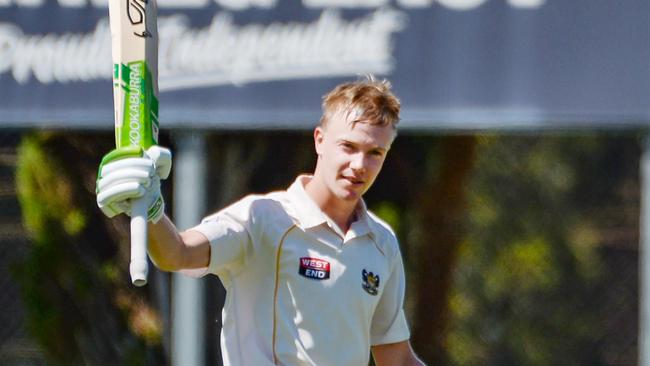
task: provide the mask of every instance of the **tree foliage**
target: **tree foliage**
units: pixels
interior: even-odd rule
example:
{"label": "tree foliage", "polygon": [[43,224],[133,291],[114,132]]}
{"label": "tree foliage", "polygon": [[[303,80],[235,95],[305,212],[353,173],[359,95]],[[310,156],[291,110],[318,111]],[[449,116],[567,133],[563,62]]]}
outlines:
{"label": "tree foliage", "polygon": [[17,183],[24,223],[33,239],[26,260],[16,266],[15,277],[20,284],[26,309],[27,327],[44,350],[49,364],[57,365],[114,363],[128,365],[160,364],[162,360],[160,323],[157,312],[148,301],[143,290],[134,290],[124,269],[128,268],[128,228],[124,220],[108,221],[101,216],[94,202],[94,185],[99,153],[109,151],[110,146],[91,136],[44,133],[35,133],[24,138],[18,152]]}
{"label": "tree foliage", "polygon": [[[612,208],[618,211],[618,226],[636,231],[638,208],[623,196],[636,185],[639,153],[634,136],[614,138],[595,134],[574,136],[481,136],[476,164],[468,190],[470,206],[467,212],[468,230],[461,247],[459,263],[454,270],[455,287],[448,301],[453,318],[447,338],[448,349],[453,365],[609,365],[602,338],[613,329],[607,328],[612,315],[605,312],[607,294],[617,290],[609,283],[615,275],[606,264],[607,227],[613,226],[602,213]],[[626,238],[635,246],[636,237]]]}
{"label": "tree foliage", "polygon": [[[537,136],[502,135],[400,136],[395,142],[379,178],[365,197],[370,208],[394,227],[400,241],[407,274],[407,315],[410,321],[414,348],[428,364],[453,365],[591,365],[632,364],[637,360],[611,361],[625,339],[635,336],[635,317],[629,332],[612,338],[612,328],[635,316],[635,307],[615,319],[611,310],[621,306],[620,293],[612,293],[614,283],[636,302],[636,282],[616,274],[616,268],[635,259],[637,237],[622,234],[638,232],[638,147],[634,136],[591,135]],[[29,328],[46,352],[51,364],[102,364],[109,360],[119,364],[166,364],[163,347],[165,316],[154,299],[156,285],[135,290],[128,279],[128,221],[124,218],[106,219],[95,206],[94,187],[99,156],[112,148],[108,135],[37,133],[26,137],[20,148],[17,180],[25,224],[34,239],[27,260],[15,269],[28,309]],[[208,213],[248,194],[286,188],[298,174],[312,172],[315,157],[311,135],[277,132],[270,134],[241,133],[215,134],[209,137]],[[209,280],[207,305],[208,319],[218,319],[224,293],[217,280]],[[207,344],[218,345],[218,326],[206,321]],[[168,213],[172,213],[171,179],[164,184]],[[612,264],[613,248],[633,248],[617,252],[623,262]],[[217,347],[211,347],[209,362],[217,363]]]}

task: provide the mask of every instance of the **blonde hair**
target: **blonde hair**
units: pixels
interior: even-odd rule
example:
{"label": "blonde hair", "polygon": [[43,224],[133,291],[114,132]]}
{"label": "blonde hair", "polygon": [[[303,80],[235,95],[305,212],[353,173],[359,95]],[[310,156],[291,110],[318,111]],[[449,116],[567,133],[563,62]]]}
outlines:
{"label": "blonde hair", "polygon": [[400,103],[399,99],[391,92],[391,83],[387,80],[376,80],[371,74],[362,79],[337,85],[334,89],[324,96],[322,105],[323,113],[320,122],[320,126],[325,126],[330,118],[336,114],[343,112],[347,119],[351,114],[355,114],[351,122],[353,126],[359,122],[368,123],[372,125],[387,126],[391,126],[394,130],[399,121]]}

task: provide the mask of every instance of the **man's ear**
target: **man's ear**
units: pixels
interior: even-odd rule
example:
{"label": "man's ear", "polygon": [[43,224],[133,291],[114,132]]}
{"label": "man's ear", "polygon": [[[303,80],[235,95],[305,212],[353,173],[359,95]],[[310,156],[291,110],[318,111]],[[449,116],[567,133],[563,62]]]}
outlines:
{"label": "man's ear", "polygon": [[323,127],[321,126],[317,126],[314,130],[314,144],[316,153],[319,157],[322,153],[322,147],[324,135]]}

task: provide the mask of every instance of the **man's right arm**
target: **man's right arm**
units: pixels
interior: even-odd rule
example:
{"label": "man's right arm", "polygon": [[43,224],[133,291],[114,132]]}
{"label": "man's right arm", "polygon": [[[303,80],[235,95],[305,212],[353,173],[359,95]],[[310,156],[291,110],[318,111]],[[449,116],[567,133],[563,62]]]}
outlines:
{"label": "man's right arm", "polygon": [[148,220],[149,244],[148,253],[156,266],[165,271],[175,271],[185,269],[203,268],[208,266],[210,258],[210,242],[202,233],[192,230],[179,233],[177,229],[168,217],[164,215],[164,200],[160,191],[160,181],[166,179],[170,173],[172,161],[170,150],[157,146],[153,146],[146,151],[130,149],[115,150],[105,155],[99,167],[96,190],[98,206],[106,216],[113,217],[121,213],[125,213],[130,216],[132,208],[132,200],[136,198],[144,199],[149,207],[148,214]]}
{"label": "man's right arm", "polygon": [[210,244],[208,239],[201,232],[194,230],[188,230],[180,233],[168,217],[165,215],[156,223],[149,222],[148,228],[150,237],[148,251],[150,257],[155,265],[160,269],[164,271],[176,271],[184,269],[192,269],[208,267],[210,256]]}

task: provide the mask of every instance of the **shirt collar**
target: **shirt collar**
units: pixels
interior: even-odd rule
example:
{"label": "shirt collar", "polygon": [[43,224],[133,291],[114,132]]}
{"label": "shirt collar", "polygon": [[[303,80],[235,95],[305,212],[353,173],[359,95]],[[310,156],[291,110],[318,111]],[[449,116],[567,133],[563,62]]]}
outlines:
{"label": "shirt collar", "polygon": [[355,220],[346,234],[346,240],[356,237],[359,237],[370,233],[370,229],[369,220],[367,209],[365,202],[361,199],[355,210],[356,219]]}
{"label": "shirt collar", "polygon": [[[320,208],[306,192],[304,186],[314,177],[310,175],[300,175],[288,189],[291,202],[300,225],[303,229],[307,229],[326,224],[331,227],[336,231],[332,226],[336,225],[332,221]],[[361,199],[355,210],[355,214],[356,218],[347,233],[343,233],[347,237],[355,237],[364,235],[370,233],[370,227],[368,223],[368,215],[365,202]]]}
{"label": "shirt collar", "polygon": [[328,218],[316,204],[311,197],[308,196],[304,188],[304,187],[312,178],[312,176],[306,175],[299,175],[287,191],[289,193],[290,199],[296,215],[301,227],[305,229],[315,227],[327,222]]}

